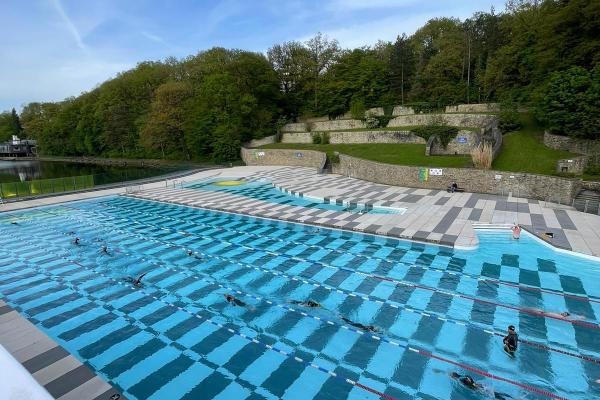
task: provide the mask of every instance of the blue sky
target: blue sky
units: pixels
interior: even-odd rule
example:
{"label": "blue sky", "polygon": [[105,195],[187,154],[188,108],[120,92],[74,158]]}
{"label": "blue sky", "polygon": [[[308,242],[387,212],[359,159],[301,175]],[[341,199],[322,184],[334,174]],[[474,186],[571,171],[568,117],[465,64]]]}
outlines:
{"label": "blue sky", "polygon": [[410,34],[431,18],[440,16],[469,17],[474,11],[489,10],[492,5],[498,12],[504,9],[505,0],[225,0],[151,0],[1,0],[0,8],[0,111],[14,107],[18,110],[29,101],[54,101],[79,94],[143,60],[161,60],[171,55],[180,58],[214,46],[219,46],[265,52],[272,44],[292,40],[305,40],[320,31],[332,38],[338,39],[341,45],[348,48],[374,44],[378,39],[391,40],[403,32]]}

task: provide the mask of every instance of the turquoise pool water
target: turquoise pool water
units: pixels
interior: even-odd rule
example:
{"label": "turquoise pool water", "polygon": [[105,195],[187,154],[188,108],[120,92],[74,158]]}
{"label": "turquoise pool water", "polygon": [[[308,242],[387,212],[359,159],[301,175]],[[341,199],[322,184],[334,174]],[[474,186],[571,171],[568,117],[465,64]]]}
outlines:
{"label": "turquoise pool water", "polygon": [[[384,214],[403,214],[407,209],[399,208],[381,207],[369,205],[352,203],[344,204],[326,199],[313,198],[301,195],[288,194],[272,185],[272,183],[264,181],[247,181],[237,178],[215,178],[186,184],[184,188],[213,191],[221,191],[278,204],[285,204],[289,205],[355,213]],[[239,185],[223,186],[218,185],[224,182],[239,182]]]}
{"label": "turquoise pool water", "polygon": [[[478,251],[463,251],[386,238],[169,205],[124,197],[112,197],[0,215],[0,294],[3,299],[132,399],[476,399],[500,397],[523,399],[547,398],[588,399],[600,397],[598,321],[600,310],[600,263],[555,252],[527,237],[515,242],[504,232],[483,233]],[[502,350],[502,336],[510,323],[516,326],[522,342],[513,358]],[[467,388],[449,376],[453,372],[470,375],[483,386],[478,391]],[[569,312],[582,318],[575,321],[564,321],[539,312]],[[141,287],[132,286],[125,278],[145,274]],[[310,309],[293,301],[316,301],[323,307]],[[246,306],[231,305],[223,295],[232,294]],[[75,236],[82,240],[79,246],[72,244]],[[377,332],[362,330],[370,324]],[[107,245],[109,255],[100,250]]]}

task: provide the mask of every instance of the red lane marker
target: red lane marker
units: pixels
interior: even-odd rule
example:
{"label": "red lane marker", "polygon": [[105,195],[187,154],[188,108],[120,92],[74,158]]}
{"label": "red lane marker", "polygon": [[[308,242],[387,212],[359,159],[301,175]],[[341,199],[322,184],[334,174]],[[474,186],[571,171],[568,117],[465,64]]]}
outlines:
{"label": "red lane marker", "polygon": [[581,301],[587,302],[600,303],[600,300],[593,299],[575,295],[565,293],[561,293],[541,288],[520,285],[515,283],[505,282],[493,279],[485,279],[485,280],[493,283],[500,284],[517,288],[525,290],[536,291],[545,293],[555,295],[566,297]]}
{"label": "red lane marker", "polygon": [[598,325],[582,321],[573,320],[569,320],[551,315],[540,311],[529,310],[515,306],[504,304],[477,298],[458,293],[453,293],[444,291],[434,288],[413,283],[409,283],[390,278],[372,274],[365,274],[377,279],[396,283],[400,285],[418,288],[429,291],[448,294],[454,296],[463,298],[477,302],[515,310],[521,312],[539,316],[549,318],[568,323],[587,327],[591,329],[600,329]]}
{"label": "red lane marker", "polygon": [[420,350],[419,349],[419,353],[430,358],[437,359],[444,362],[454,365],[477,374],[483,376],[496,380],[501,381],[520,387],[529,391],[537,393],[558,400],[569,400],[566,398],[562,397],[550,392],[525,384],[506,378],[489,373],[467,365],[439,356]]}
{"label": "red lane marker", "polygon": [[375,394],[387,400],[398,400],[386,394],[378,391],[374,389],[367,386],[363,385],[358,382],[355,382],[355,386],[356,386],[370,392]]}

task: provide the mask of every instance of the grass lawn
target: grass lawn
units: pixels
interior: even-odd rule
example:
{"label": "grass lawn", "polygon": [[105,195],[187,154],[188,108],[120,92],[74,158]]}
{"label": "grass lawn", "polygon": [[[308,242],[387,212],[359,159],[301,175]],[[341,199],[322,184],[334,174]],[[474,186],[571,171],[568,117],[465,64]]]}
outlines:
{"label": "grass lawn", "polygon": [[359,158],[390,164],[435,167],[469,167],[471,164],[471,157],[459,155],[455,156],[425,156],[425,144],[330,144],[326,145],[304,144],[296,144],[276,143],[263,146],[260,148],[283,149],[294,149],[315,150],[325,152],[331,157],[334,151]]}
{"label": "grass lawn", "polygon": [[556,162],[560,159],[577,157],[579,155],[568,152],[556,150],[548,148],[543,145],[543,128],[539,126],[533,117],[527,114],[521,114],[521,118],[523,126],[520,130],[508,133],[503,136],[503,142],[501,152],[492,164],[492,169],[505,171],[522,172],[550,175],[556,175]]}

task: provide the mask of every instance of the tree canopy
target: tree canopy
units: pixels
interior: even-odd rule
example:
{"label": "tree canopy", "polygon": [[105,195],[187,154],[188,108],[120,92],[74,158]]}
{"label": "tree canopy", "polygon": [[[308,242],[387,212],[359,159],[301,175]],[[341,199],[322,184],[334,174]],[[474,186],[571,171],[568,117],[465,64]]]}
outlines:
{"label": "tree canopy", "polygon": [[371,106],[412,105],[420,109],[434,109],[457,103],[498,101],[527,105],[538,110],[544,121],[553,132],[588,138],[599,138],[598,103],[600,48],[600,2],[592,0],[509,0],[504,11],[479,12],[463,21],[453,18],[434,18],[409,36],[401,33],[401,20],[397,40],[354,49],[342,49],[336,40],[320,34],[305,42],[292,41],[273,45],[265,55],[242,50],[214,48],[183,59],[168,58],[159,62],[143,62],[89,92],[54,103],[32,103],[25,105],[20,115],[10,112],[0,114],[0,140],[16,133],[37,139],[41,154],[231,160],[238,157],[239,144],[249,140],[276,133],[283,121],[292,121],[301,116],[338,116],[352,109],[356,113]]}

